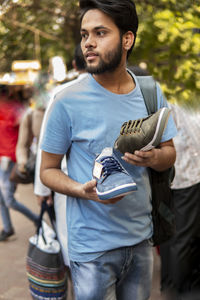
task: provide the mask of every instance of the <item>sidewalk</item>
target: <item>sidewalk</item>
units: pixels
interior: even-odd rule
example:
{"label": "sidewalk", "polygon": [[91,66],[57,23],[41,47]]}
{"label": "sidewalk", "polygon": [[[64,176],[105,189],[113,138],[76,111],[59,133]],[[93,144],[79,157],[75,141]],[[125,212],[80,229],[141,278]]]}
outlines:
{"label": "sidewalk", "polygon": [[[8,241],[0,243],[0,299],[7,300],[32,300],[28,288],[28,283],[26,275],[26,266],[25,268],[26,255],[28,247],[28,241],[29,237],[35,233],[35,228],[33,224],[25,217],[21,214],[17,212],[11,210],[11,215],[16,234],[9,239]],[[39,207],[37,204],[35,196],[33,194],[33,187],[30,183],[29,185],[19,185],[16,192],[16,198],[35,212],[39,214]],[[154,265],[154,274],[151,300],[163,300],[160,294],[159,289],[159,279],[160,263],[158,255],[154,253],[155,260]],[[0,219],[0,228],[2,228],[1,223]]]}
{"label": "sidewalk", "polygon": [[[29,294],[28,287],[28,282],[26,276],[26,270],[25,266],[26,256],[28,245],[28,238],[35,233],[35,228],[32,222],[29,221],[26,217],[19,213],[12,210],[10,210],[12,219],[16,234],[9,239],[5,242],[0,242],[0,269],[1,267],[0,275],[0,299],[7,300],[27,300],[32,299]],[[36,199],[33,194],[33,185],[30,184],[26,185],[19,185],[16,192],[16,198],[25,205],[34,211],[39,213],[39,207],[36,202]],[[1,225],[1,219],[0,221],[0,227]]]}

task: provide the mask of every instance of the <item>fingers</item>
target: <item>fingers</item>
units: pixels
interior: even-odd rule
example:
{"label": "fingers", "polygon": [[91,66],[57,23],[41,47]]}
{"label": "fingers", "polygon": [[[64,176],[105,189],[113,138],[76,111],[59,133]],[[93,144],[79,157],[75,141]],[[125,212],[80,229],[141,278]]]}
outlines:
{"label": "fingers", "polygon": [[47,196],[42,196],[36,195],[36,198],[39,206],[41,206],[43,201],[46,201],[49,206],[53,205],[53,200],[51,195]]}
{"label": "fingers", "polygon": [[52,196],[53,195],[48,195],[50,196],[47,196],[46,202],[48,206],[52,206],[54,203]]}
{"label": "fingers", "polygon": [[85,183],[83,186],[84,190],[86,193],[91,192],[96,190],[96,180],[94,179],[90,181]]}
{"label": "fingers", "polygon": [[19,172],[24,173],[26,173],[25,165],[23,164],[18,164],[17,167]]}
{"label": "fingers", "polygon": [[43,201],[44,201],[44,196],[42,196],[36,195],[37,202],[39,206],[41,206]]}
{"label": "fingers", "polygon": [[96,180],[92,180],[88,182],[86,182],[86,183],[82,185],[83,197],[84,198],[90,200],[98,201],[99,200],[96,192]]}
{"label": "fingers", "polygon": [[114,204],[119,201],[123,198],[122,196],[111,199],[105,200],[100,200],[97,195],[96,190],[96,185],[97,183],[95,179],[92,180],[83,184],[83,188],[85,193],[85,198],[88,199],[93,200],[95,201],[106,205],[107,204]]}
{"label": "fingers", "polygon": [[126,152],[122,158],[125,161],[131,164],[138,166],[148,166],[151,159],[152,159],[153,155],[153,154],[152,150],[148,151],[135,151],[134,154],[133,154]]}
{"label": "fingers", "polygon": [[133,154],[126,152],[124,156],[128,158],[137,160],[138,159],[142,159],[149,158],[151,155],[151,151],[135,151],[134,154]]}
{"label": "fingers", "polygon": [[106,200],[101,200],[97,201],[99,202],[106,205],[110,204],[114,204],[121,200],[123,197],[121,196],[119,197],[118,197]]}
{"label": "fingers", "polygon": [[137,164],[142,162],[143,160],[144,162],[144,157],[142,157],[139,155],[129,153],[125,153],[123,157],[122,157],[124,161],[125,161],[132,164],[137,165]]}

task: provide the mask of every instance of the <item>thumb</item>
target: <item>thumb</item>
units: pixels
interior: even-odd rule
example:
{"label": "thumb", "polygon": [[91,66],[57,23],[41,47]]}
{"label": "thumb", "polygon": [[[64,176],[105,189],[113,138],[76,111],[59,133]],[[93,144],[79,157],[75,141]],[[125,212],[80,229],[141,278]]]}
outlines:
{"label": "thumb", "polygon": [[91,192],[93,189],[94,191],[94,189],[96,186],[96,180],[94,179],[90,181],[85,183],[84,186],[85,193],[86,192]]}

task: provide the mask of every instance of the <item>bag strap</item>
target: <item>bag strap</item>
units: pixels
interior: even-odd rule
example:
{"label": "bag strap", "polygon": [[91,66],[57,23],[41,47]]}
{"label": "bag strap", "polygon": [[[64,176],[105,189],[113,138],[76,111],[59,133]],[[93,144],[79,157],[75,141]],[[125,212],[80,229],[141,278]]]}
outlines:
{"label": "bag strap", "polygon": [[147,110],[147,111],[149,115],[155,113],[157,110],[157,95],[156,82],[152,76],[136,76],[137,79],[139,83],[140,87],[144,100]]}
{"label": "bag strap", "polygon": [[38,225],[36,231],[37,236],[39,233],[40,228],[42,228],[42,222],[44,213],[47,212],[53,228],[55,229],[55,213],[53,205],[51,206],[48,205],[46,201],[43,201],[41,207],[39,219]]}

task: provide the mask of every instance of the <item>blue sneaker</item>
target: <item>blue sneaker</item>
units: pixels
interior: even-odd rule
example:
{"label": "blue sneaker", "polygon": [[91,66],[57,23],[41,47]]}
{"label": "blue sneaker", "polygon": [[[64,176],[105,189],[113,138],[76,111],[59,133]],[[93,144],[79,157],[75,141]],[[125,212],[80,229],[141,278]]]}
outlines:
{"label": "blue sneaker", "polygon": [[100,200],[107,200],[113,198],[120,197],[118,196],[123,196],[137,190],[137,187],[131,176],[129,174],[119,162],[115,156],[112,148],[105,148],[96,158],[93,170],[93,176],[97,181],[96,191],[98,196]]}

